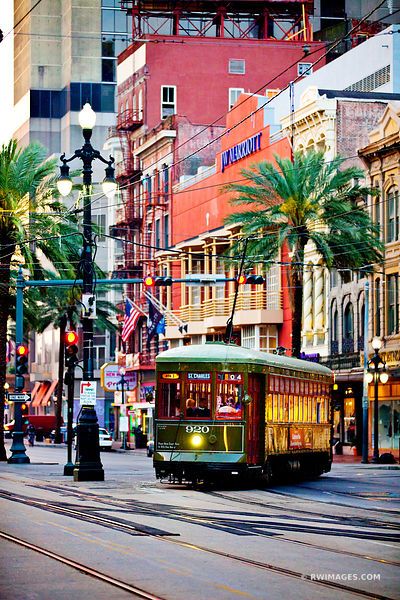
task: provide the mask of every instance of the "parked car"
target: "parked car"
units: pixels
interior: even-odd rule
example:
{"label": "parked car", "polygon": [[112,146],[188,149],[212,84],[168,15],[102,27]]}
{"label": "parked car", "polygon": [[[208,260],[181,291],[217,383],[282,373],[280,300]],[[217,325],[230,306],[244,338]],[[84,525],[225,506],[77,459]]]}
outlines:
{"label": "parked car", "polygon": [[154,440],[149,440],[147,443],[147,455],[148,457],[152,457],[154,453]]}
{"label": "parked car", "polygon": [[[112,437],[106,428],[99,427],[99,442],[100,450],[111,450],[112,446]],[[74,448],[76,448],[77,439],[76,438],[76,428],[72,431],[74,432],[74,436],[73,440]]]}
{"label": "parked car", "polygon": [[99,428],[99,441],[100,449],[111,450],[112,446],[112,438],[109,432],[104,428]]}

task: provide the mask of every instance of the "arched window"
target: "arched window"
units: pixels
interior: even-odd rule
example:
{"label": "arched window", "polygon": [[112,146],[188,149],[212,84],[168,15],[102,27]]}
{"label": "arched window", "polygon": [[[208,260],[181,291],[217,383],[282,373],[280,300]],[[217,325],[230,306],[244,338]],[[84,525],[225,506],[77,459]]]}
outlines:
{"label": "arched window", "polygon": [[381,334],[381,282],[379,277],[375,281],[374,307],[375,325],[375,335],[380,338]]}
{"label": "arched window", "polygon": [[331,354],[338,354],[338,313],[336,301],[334,301],[331,306]]}
{"label": "arched window", "polygon": [[349,301],[345,308],[343,316],[343,352],[350,353],[354,351],[354,316],[353,305]]}
{"label": "arched window", "polygon": [[358,351],[362,351],[364,347],[365,316],[365,307],[364,300],[360,295],[359,300],[359,310],[358,314],[359,318],[358,327],[358,342],[357,347]]}
{"label": "arched window", "polygon": [[398,190],[393,187],[387,192],[387,226],[386,239],[387,243],[395,241],[399,238],[399,223],[400,209],[399,205]]}

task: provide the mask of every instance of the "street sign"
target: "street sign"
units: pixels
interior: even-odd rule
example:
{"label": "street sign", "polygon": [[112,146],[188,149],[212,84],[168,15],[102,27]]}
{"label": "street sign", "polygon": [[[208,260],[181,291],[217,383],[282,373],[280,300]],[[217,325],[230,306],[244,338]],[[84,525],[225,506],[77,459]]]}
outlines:
{"label": "street sign", "polygon": [[189,286],[224,286],[226,282],[226,278],[225,275],[215,274],[190,274],[185,276],[185,284]]}
{"label": "street sign", "polygon": [[32,401],[31,400],[31,393],[27,393],[24,392],[20,393],[9,393],[8,396],[8,400],[11,402],[19,402],[23,403]]}
{"label": "street sign", "polygon": [[[121,373],[119,372],[120,366],[116,363],[104,363],[100,369],[100,384],[103,390],[111,392],[122,391]],[[124,375],[124,391],[133,391],[137,386],[137,372],[127,371]]]}
{"label": "street sign", "polygon": [[119,423],[119,428],[120,432],[125,432],[125,433],[129,431],[129,420],[127,416],[120,416]]}
{"label": "street sign", "polygon": [[93,381],[80,381],[80,405],[88,406],[92,406],[96,405],[97,382]]}

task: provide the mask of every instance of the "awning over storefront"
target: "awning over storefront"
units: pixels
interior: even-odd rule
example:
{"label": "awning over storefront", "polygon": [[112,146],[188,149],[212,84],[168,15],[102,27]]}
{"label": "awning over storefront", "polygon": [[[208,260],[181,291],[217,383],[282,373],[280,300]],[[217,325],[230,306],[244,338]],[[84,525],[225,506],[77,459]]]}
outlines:
{"label": "awning over storefront", "polygon": [[57,387],[58,381],[54,381],[50,383],[50,384],[42,399],[42,403],[41,401],[42,406],[46,406],[51,396],[54,392],[55,388]]}
{"label": "awning over storefront", "polygon": [[58,381],[49,382],[48,380],[43,382],[36,382],[34,387],[32,391],[32,399],[31,406],[34,407],[42,406],[46,406],[53,392],[57,385]]}

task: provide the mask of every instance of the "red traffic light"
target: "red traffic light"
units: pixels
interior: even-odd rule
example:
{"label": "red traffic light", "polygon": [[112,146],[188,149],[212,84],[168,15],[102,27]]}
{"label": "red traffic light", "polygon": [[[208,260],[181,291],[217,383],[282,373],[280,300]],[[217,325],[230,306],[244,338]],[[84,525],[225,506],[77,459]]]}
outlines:
{"label": "red traffic light", "polygon": [[143,282],[146,287],[151,287],[155,285],[155,279],[153,276],[149,275],[144,278]]}
{"label": "red traffic light", "polygon": [[265,280],[262,276],[254,274],[246,275],[241,274],[237,279],[238,284],[244,285],[245,284],[250,284],[261,285],[263,284]]}
{"label": "red traffic light", "polygon": [[154,277],[150,275],[148,275],[143,281],[145,286],[147,287],[158,286],[171,286],[173,282],[172,278],[169,276],[160,276]]}
{"label": "red traffic light", "polygon": [[78,342],[78,334],[74,331],[69,331],[65,333],[65,344],[70,345],[79,343]]}
{"label": "red traffic light", "polygon": [[28,350],[27,346],[21,344],[17,346],[16,351],[17,356],[27,356],[28,352]]}

